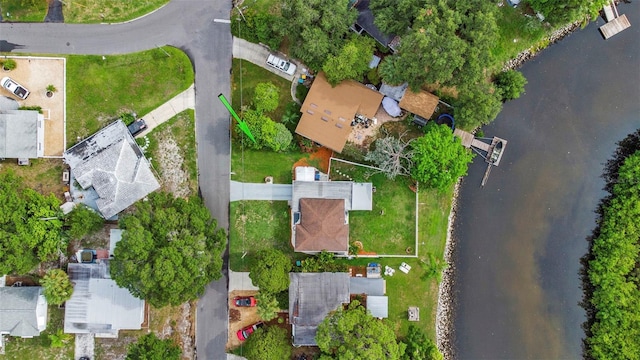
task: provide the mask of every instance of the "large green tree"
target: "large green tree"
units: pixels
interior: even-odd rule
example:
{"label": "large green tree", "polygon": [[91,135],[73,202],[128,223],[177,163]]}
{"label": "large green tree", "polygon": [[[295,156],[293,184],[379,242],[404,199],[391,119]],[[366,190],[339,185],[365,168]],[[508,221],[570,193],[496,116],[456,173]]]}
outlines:
{"label": "large green tree", "polygon": [[603,5],[607,4],[611,0],[565,0],[561,1],[543,0],[527,0],[527,3],[535,10],[542,13],[548,21],[558,24],[562,23],[566,23],[579,20],[584,20],[588,18],[594,19],[598,16],[598,12],[601,10]]}
{"label": "large green tree", "polygon": [[82,237],[96,232],[102,228],[104,224],[104,219],[96,212],[83,204],[78,204],[66,217],[66,225],[69,227],[67,231],[70,236],[75,239],[83,238]]}
{"label": "large green tree", "polygon": [[281,11],[284,20],[281,24],[291,43],[289,48],[294,56],[303,60],[306,65],[315,70],[319,70],[327,57],[331,55],[337,55],[344,43],[350,27],[355,21],[357,17],[357,10],[349,6],[347,1],[301,0],[283,0]]}
{"label": "large green tree", "polygon": [[261,291],[256,295],[257,307],[257,312],[261,319],[265,321],[271,320],[277,317],[277,314],[280,309],[278,301],[275,296],[275,295],[266,291]]}
{"label": "large green tree", "polygon": [[365,72],[369,69],[369,63],[372,57],[374,46],[374,39],[364,36],[352,35],[342,48],[337,55],[329,55],[323,66],[323,70],[329,83],[334,86],[343,80],[349,79],[361,81]]}
{"label": "large green tree", "polygon": [[61,249],[66,249],[66,242],[62,235],[62,213],[60,209],[60,202],[54,195],[44,196],[34,190],[26,188],[21,178],[10,171],[0,172],[0,273],[4,274],[21,273],[26,273],[32,270],[39,262],[53,259]]}
{"label": "large green tree", "polygon": [[292,352],[286,329],[275,326],[268,326],[268,327],[258,329],[245,343],[243,355],[247,360],[279,360],[290,359],[292,355]]}
{"label": "large green tree", "polygon": [[462,146],[459,138],[453,136],[451,129],[448,126],[440,125],[431,122],[426,126],[425,135],[413,141],[411,144],[414,154],[413,158],[414,166],[411,173],[413,178],[428,188],[433,188],[444,191],[456,182],[459,177],[465,175],[467,171],[468,164],[472,161],[473,155],[470,151]]}
{"label": "large green tree", "polygon": [[73,286],[66,272],[60,269],[54,269],[47,272],[44,277],[40,281],[40,283],[44,289],[44,295],[50,305],[59,305],[71,298],[73,291]]}
{"label": "large green tree", "polygon": [[249,276],[255,286],[259,287],[261,291],[269,292],[274,294],[282,291],[288,288],[290,283],[289,274],[292,268],[292,264],[290,259],[285,254],[278,250],[270,248],[270,249],[261,250],[257,255],[257,261],[251,266]]}
{"label": "large green tree", "polygon": [[274,110],[278,107],[279,101],[279,90],[277,86],[270,82],[264,82],[256,85],[254,92],[254,97],[253,101],[256,109],[261,112],[270,112]]}
{"label": "large green tree", "polygon": [[351,303],[347,310],[339,309],[327,317],[318,327],[316,338],[317,345],[323,353],[339,360],[374,359],[399,360],[405,351],[405,344],[396,340],[394,330],[383,321],[375,318],[356,300]]}
{"label": "large green tree", "polygon": [[527,84],[527,80],[521,72],[514,70],[508,70],[499,73],[495,76],[494,83],[496,84],[497,90],[501,97],[503,101],[505,101],[519,98],[524,91],[525,85]]}
{"label": "large green tree", "polygon": [[393,34],[401,36],[408,32],[412,26],[415,19],[424,1],[420,0],[371,0],[369,6],[374,15],[374,21],[377,27],[385,33],[390,35]]}
{"label": "large green tree", "polygon": [[420,328],[412,324],[409,326],[408,335],[403,341],[407,346],[404,354],[401,360],[442,360],[443,356],[439,351],[435,343],[430,339],[427,336]]}
{"label": "large green tree", "polygon": [[135,211],[122,217],[119,226],[124,230],[122,240],[116,245],[115,256],[111,263],[111,275],[118,285],[128,289],[134,296],[148,300],[153,306],[175,305],[195,299],[204,292],[206,285],[221,276],[222,261],[221,254],[225,247],[226,239],[224,230],[217,228],[217,223],[199,198],[194,196],[187,199],[175,198],[171,194],[159,192],[149,195],[148,200],[136,203]]}
{"label": "large green tree", "polygon": [[153,332],[140,337],[136,343],[129,345],[126,357],[127,360],[177,360],[181,359],[182,353],[179,346],[170,339],[159,339]]}

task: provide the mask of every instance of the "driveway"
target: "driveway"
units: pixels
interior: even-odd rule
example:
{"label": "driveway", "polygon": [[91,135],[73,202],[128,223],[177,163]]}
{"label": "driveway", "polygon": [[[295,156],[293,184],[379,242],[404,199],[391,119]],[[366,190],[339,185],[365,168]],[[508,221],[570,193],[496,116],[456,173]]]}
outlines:
{"label": "driveway", "polygon": [[231,181],[231,192],[230,201],[249,200],[260,200],[283,201],[292,201],[292,184],[277,184],[255,183],[244,183],[235,181]]}
{"label": "driveway", "polygon": [[[191,58],[195,71],[195,98],[196,132],[200,193],[212,215],[218,220],[218,225],[227,230],[229,225],[230,159],[230,149],[229,114],[216,97],[221,93],[230,98],[230,80],[232,41],[228,21],[231,8],[231,1],[210,1],[172,0],[168,4],[149,15],[131,22],[110,25],[96,24],[28,23],[0,23],[0,51],[14,52],[58,54],[85,54],[102,55],[123,54],[151,49],[158,46],[169,45],[182,49]],[[221,279],[210,284],[198,303],[196,319],[197,332],[196,341],[199,359],[217,360],[226,358],[225,347],[227,339],[227,251]]]}

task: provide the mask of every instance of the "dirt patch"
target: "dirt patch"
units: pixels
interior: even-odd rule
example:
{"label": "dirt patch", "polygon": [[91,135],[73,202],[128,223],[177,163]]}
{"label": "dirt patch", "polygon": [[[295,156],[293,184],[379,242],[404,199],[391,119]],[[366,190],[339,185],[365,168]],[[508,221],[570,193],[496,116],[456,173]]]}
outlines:
{"label": "dirt patch", "polygon": [[[31,95],[25,100],[19,100],[20,106],[41,106],[44,117],[44,156],[61,156],[65,149],[65,93],[65,75],[66,59],[62,58],[27,57],[8,57],[14,59],[17,65],[14,70],[7,72],[0,71],[1,75],[10,77],[28,89]],[[52,84],[57,90],[52,97],[46,97],[46,87]],[[10,96],[6,90],[0,90],[0,95]]]}
{"label": "dirt patch", "polygon": [[302,158],[297,161],[293,164],[292,169],[294,169],[299,166],[309,166],[316,167],[320,172],[328,173],[330,159],[333,155],[333,151],[325,147],[319,147],[307,158]]}
{"label": "dirt patch", "polygon": [[24,166],[19,166],[14,158],[0,161],[0,172],[11,170],[18,176],[22,178],[24,183],[27,187],[35,190],[44,195],[54,194],[59,200],[64,201],[64,191],[68,190],[62,180],[62,174],[65,167],[61,159],[35,159],[30,161],[30,165]]}
{"label": "dirt patch", "polygon": [[182,157],[180,148],[176,141],[171,136],[158,136],[158,148],[156,160],[160,167],[161,179],[162,185],[165,191],[173,193],[177,197],[187,197],[190,192],[188,181],[189,177],[187,173],[183,170],[184,166],[184,158]]}
{"label": "dirt patch", "polygon": [[257,291],[249,290],[235,290],[229,293],[229,301],[228,305],[230,310],[229,313],[230,314],[228,330],[228,341],[226,347],[227,351],[241,346],[243,342],[239,340],[236,333],[244,327],[255,323],[261,321],[261,319],[257,313],[257,307],[236,307],[233,303],[233,298],[236,296],[251,296],[257,294]]}
{"label": "dirt patch", "polygon": [[403,120],[406,116],[406,113],[397,118],[392,117],[386,112],[382,106],[380,106],[377,111],[374,117],[376,119],[376,124],[372,124],[367,128],[361,125],[357,125],[353,127],[347,141],[356,145],[360,146],[364,145],[367,140],[370,142],[371,138],[375,138],[380,128],[384,123]]}

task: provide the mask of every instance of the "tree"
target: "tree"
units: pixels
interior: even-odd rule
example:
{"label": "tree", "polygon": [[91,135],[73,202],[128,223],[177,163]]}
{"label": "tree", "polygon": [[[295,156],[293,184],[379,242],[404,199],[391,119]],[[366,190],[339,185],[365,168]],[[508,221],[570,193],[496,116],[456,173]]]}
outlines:
{"label": "tree", "polygon": [[64,333],[63,331],[64,330],[59,328],[56,332],[57,333],[48,334],[48,337],[50,341],[50,347],[53,348],[60,348],[62,347],[72,339],[73,339],[73,335],[71,334]]}
{"label": "tree", "polygon": [[248,139],[244,141],[244,145],[250,148],[257,149],[261,149],[264,147],[264,143],[262,133],[262,127],[265,122],[272,122],[272,120],[261,112],[256,110],[248,110],[243,112],[242,117],[246,123],[254,137],[256,141],[255,143],[249,140]]}
{"label": "tree", "polygon": [[258,252],[256,261],[250,269],[249,277],[251,278],[253,285],[259,287],[261,291],[269,292],[274,294],[282,291],[288,288],[289,284],[289,273],[292,267],[291,261],[285,254],[278,250],[270,248]]}
{"label": "tree", "polygon": [[407,346],[404,354],[402,358],[404,360],[442,360],[443,356],[439,351],[437,347],[433,341],[427,337],[425,333],[418,327],[412,324],[409,328],[407,337],[403,341]]}
{"label": "tree", "polygon": [[388,137],[377,139],[374,144],[376,149],[367,153],[364,160],[372,162],[390,179],[394,179],[397,175],[408,175],[413,165],[412,159],[413,153],[410,146],[410,142],[404,142],[401,137],[397,138],[390,136],[386,136]]}
{"label": "tree", "polygon": [[319,70],[329,55],[337,55],[343,45],[350,26],[355,22],[358,14],[356,9],[341,1],[307,0],[284,0],[281,9],[283,19],[282,28],[291,42],[290,47],[294,56],[303,60],[306,65],[315,70]]}
{"label": "tree", "polygon": [[394,330],[383,321],[374,318],[358,301],[354,299],[345,311],[341,308],[324,319],[318,327],[316,339],[319,348],[324,354],[332,356],[336,359],[380,359],[399,360],[404,352],[405,344],[396,340]]}
{"label": "tree", "polygon": [[348,79],[361,80],[365,72],[369,70],[369,64],[374,48],[374,40],[369,37],[352,35],[342,48],[337,55],[330,55],[325,62],[323,66],[323,71],[325,72],[327,80],[332,86],[336,86],[340,81]]}
{"label": "tree", "polygon": [[413,141],[411,145],[414,152],[413,158],[415,165],[411,172],[412,177],[416,180],[424,184],[427,188],[433,188],[444,191],[456,182],[459,177],[465,175],[467,171],[467,167],[473,158],[473,154],[462,146],[459,138],[453,136],[451,130],[448,126],[440,125],[431,122],[426,125],[425,135]]}
{"label": "tree", "polygon": [[427,252],[428,262],[421,259],[421,261],[425,266],[425,274],[421,278],[424,280],[432,279],[435,278],[439,283],[442,278],[442,273],[448,266],[447,262],[441,257],[436,257],[432,252]]}
{"label": "tree", "polygon": [[156,307],[172,304],[177,305],[196,298],[203,293],[207,284],[221,277],[222,260],[221,255],[227,242],[224,230],[217,229],[217,223],[212,217],[200,198],[194,196],[187,199],[175,198],[169,193],[152,193],[147,200],[136,203],[134,212],[123,216],[120,221],[120,226],[123,230],[122,240],[116,245],[115,254],[110,267],[111,276],[119,286],[126,288],[135,296],[146,300]]}
{"label": "tree", "polygon": [[470,129],[477,127],[483,124],[488,124],[495,118],[502,108],[502,102],[498,93],[491,84],[482,83],[459,86],[460,93],[458,97],[454,102],[456,122],[459,127]]}
{"label": "tree", "polygon": [[410,30],[423,2],[419,0],[371,0],[369,7],[373,13],[375,25],[386,34],[393,34],[401,36],[405,34]]}
{"label": "tree", "polygon": [[593,19],[597,18],[599,12],[605,4],[609,3],[609,0],[569,0],[559,1],[537,0],[528,0],[528,4],[537,11],[542,13],[547,18],[545,19],[555,24],[566,23],[580,20],[584,20],[590,17]]}
{"label": "tree", "polygon": [[175,344],[173,340],[169,339],[159,339],[153,332],[140,337],[139,337],[137,342],[129,345],[126,360],[177,360],[181,359],[182,352],[179,346]]}
{"label": "tree", "polygon": [[522,93],[524,92],[524,88],[527,83],[527,80],[521,72],[514,70],[510,70],[501,72],[496,76],[494,81],[496,85],[498,92],[502,98],[502,101],[505,101],[519,98]]}
{"label": "tree", "polygon": [[292,355],[291,347],[289,341],[286,330],[275,326],[269,326],[269,327],[257,329],[245,343],[245,349],[243,356],[250,360],[275,360],[290,359]]}
{"label": "tree", "polygon": [[261,291],[256,295],[257,307],[257,312],[261,319],[268,321],[273,319],[277,317],[277,314],[280,309],[279,304],[274,294],[270,293],[266,291]]}
{"label": "tree", "polygon": [[25,187],[21,178],[17,176],[11,171],[0,172],[0,273],[4,274],[21,273],[26,273],[32,270],[39,262],[53,259],[59,253],[61,248],[66,248],[66,242],[62,235],[62,213],[60,209],[60,202],[54,195],[44,196],[33,190]]}
{"label": "tree", "polygon": [[71,298],[73,291],[73,286],[66,272],[60,269],[54,269],[47,272],[40,282],[44,289],[44,295],[48,303],[54,305],[59,305]]}
{"label": "tree", "polygon": [[285,125],[280,123],[276,123],[270,120],[263,123],[261,131],[263,139],[262,139],[265,145],[270,148],[274,151],[279,152],[287,149],[291,143],[293,139],[291,132],[287,129]]}
{"label": "tree", "polygon": [[257,111],[262,112],[270,112],[274,110],[278,107],[279,101],[279,90],[277,86],[270,82],[264,82],[256,85],[254,92],[254,105]]}
{"label": "tree", "polygon": [[78,239],[96,232],[102,228],[104,224],[104,219],[97,213],[83,204],[80,204],[73,209],[66,217],[66,223],[69,227],[68,232],[71,238]]}

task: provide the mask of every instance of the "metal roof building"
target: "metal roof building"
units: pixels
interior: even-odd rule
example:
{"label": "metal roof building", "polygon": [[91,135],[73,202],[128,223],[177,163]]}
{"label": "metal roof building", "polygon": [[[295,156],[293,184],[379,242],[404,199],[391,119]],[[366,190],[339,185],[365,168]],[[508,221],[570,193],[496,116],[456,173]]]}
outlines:
{"label": "metal roof building", "polygon": [[5,158],[33,159],[44,156],[44,117],[36,111],[30,110],[0,110],[0,159]]}
{"label": "metal roof building", "polygon": [[37,336],[46,329],[47,321],[47,303],[43,293],[43,287],[0,287],[0,334],[7,334],[11,336],[22,337],[27,338]]}
{"label": "metal roof building", "polygon": [[289,302],[289,318],[292,325],[293,346],[316,346],[315,338],[317,327],[330,312],[334,311],[344,304],[349,303],[349,273],[290,273]]}
{"label": "metal roof building", "polygon": [[144,320],[144,301],[135,297],[126,289],[120,287],[109,277],[109,268],[106,261],[91,264],[71,263],[67,266],[70,279],[74,284],[74,291],[71,299],[66,302],[65,310],[64,333],[91,333],[98,337],[118,337],[118,330],[139,330]]}
{"label": "metal roof building", "polygon": [[70,167],[73,176],[83,189],[93,187],[99,197],[96,201],[97,209],[105,219],[109,219],[153,191],[157,190],[160,186],[151,169],[151,165],[144,155],[127,128],[122,121],[117,120],[88,138],[65,151],[63,156],[65,161]]}

